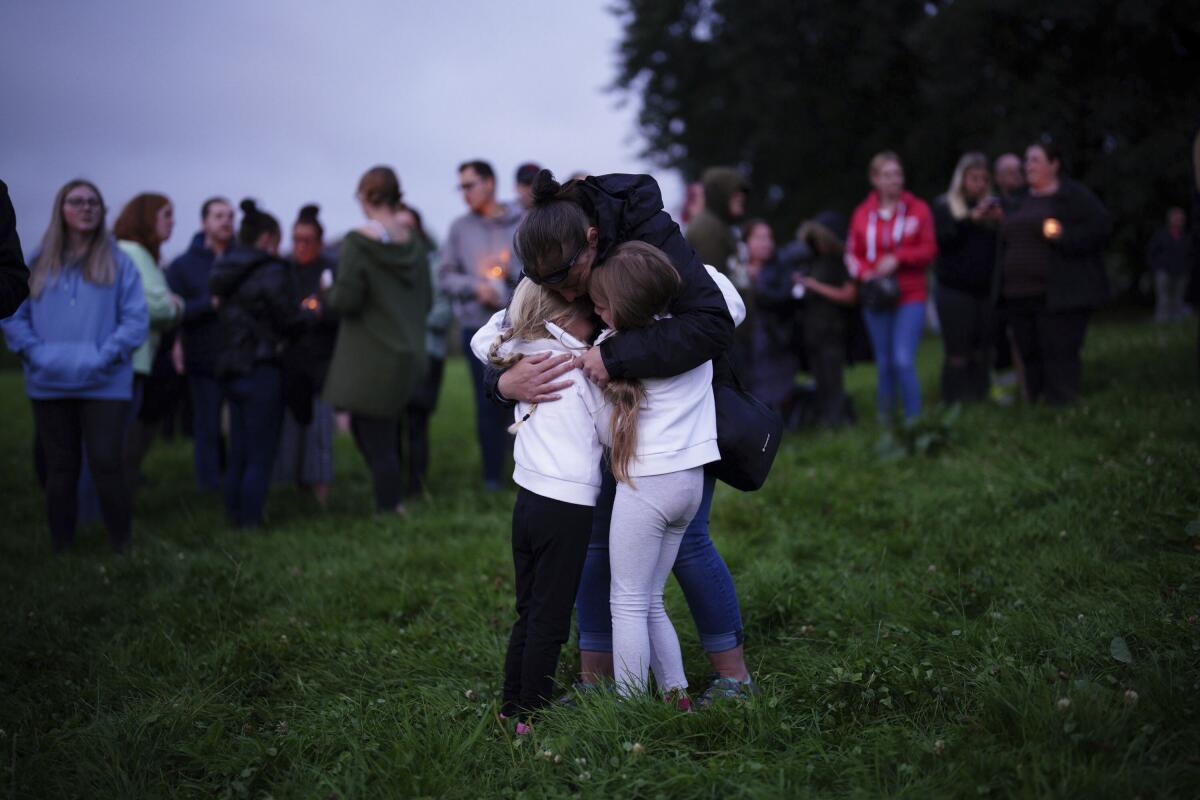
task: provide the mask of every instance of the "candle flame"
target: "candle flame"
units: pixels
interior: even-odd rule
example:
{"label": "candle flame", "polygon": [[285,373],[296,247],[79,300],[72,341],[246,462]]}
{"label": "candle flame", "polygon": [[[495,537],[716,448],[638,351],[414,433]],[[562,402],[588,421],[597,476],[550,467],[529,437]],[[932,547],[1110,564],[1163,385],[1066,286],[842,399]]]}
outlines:
{"label": "candle flame", "polygon": [[1062,228],[1061,224],[1056,218],[1048,218],[1044,220],[1043,227],[1043,235],[1047,238],[1053,239],[1057,237],[1061,234]]}
{"label": "candle flame", "polygon": [[488,271],[488,275],[492,278],[498,279],[503,277],[504,273],[503,267],[498,264],[491,267]]}

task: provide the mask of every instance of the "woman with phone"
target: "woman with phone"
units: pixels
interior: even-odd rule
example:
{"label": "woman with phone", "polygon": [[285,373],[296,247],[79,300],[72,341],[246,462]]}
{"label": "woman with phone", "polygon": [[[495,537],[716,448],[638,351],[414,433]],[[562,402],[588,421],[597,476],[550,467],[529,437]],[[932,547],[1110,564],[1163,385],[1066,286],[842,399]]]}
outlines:
{"label": "woman with phone", "polygon": [[997,227],[1004,216],[998,198],[992,194],[987,158],[983,153],[971,152],[961,157],[955,169],[948,191],[934,201],[933,210],[938,246],[935,299],[944,345],[944,356],[941,380],[941,396],[945,404],[984,400],[988,394],[992,325],[991,285],[995,262]]}

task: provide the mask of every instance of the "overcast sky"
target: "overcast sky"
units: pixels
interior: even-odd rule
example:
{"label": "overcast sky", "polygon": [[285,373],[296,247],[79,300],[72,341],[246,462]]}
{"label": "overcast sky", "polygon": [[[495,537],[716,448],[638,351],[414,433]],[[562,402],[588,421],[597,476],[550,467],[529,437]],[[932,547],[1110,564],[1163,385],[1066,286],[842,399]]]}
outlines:
{"label": "overcast sky", "polygon": [[[502,198],[513,196],[513,172],[521,161],[535,160],[560,174],[647,171],[634,123],[637,101],[605,90],[615,76],[619,21],[606,10],[607,0],[572,2],[534,0],[419,3],[378,0],[333,2],[116,0],[3,0],[0,35],[0,178],[9,183],[27,255],[42,238],[56,189],[78,175],[97,182],[108,205],[110,226],[123,203],[140,191],[162,191],[175,202],[177,225],[163,252],[169,257],[183,250],[198,225],[200,203],[209,195],[252,196],[288,229],[302,203],[318,202],[328,235],[337,236],[361,221],[353,195],[360,173],[378,162],[396,167],[406,200],[420,210],[438,237],[464,208],[456,190],[458,163],[478,157],[493,162]],[[675,174],[658,174],[669,210],[680,204],[681,187]]]}

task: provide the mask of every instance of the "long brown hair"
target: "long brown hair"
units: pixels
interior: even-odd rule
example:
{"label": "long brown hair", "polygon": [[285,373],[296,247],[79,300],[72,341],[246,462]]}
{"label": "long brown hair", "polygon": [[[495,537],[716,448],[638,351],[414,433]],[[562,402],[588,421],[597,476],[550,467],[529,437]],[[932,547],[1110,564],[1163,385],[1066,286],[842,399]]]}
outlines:
{"label": "long brown hair", "polygon": [[[589,283],[589,296],[607,308],[616,331],[644,328],[654,323],[658,315],[666,313],[681,286],[681,279],[677,270],[661,250],[644,242],[634,241],[619,245],[602,265],[593,270]],[[637,425],[640,409],[646,398],[645,386],[637,379],[611,379],[603,393],[613,409],[610,421],[611,452],[610,462],[613,475],[618,480],[632,484],[629,473],[629,463],[636,455],[638,443]]]}
{"label": "long brown hair", "polygon": [[166,196],[156,193],[142,193],[137,195],[127,203],[118,216],[113,226],[113,234],[118,240],[131,241],[143,245],[157,263],[160,258],[160,250],[162,242],[157,233],[157,217],[162,208],[171,203]]}
{"label": "long brown hair", "polygon": [[[67,262],[68,256],[72,257],[71,265],[79,264],[84,279],[93,284],[102,285],[112,284],[116,276],[116,262],[105,221],[106,209],[102,196],[95,184],[82,178],[67,182],[56,194],[50,222],[41,242],[40,252],[31,269],[30,294],[37,299],[47,285],[56,281]],[[100,202],[100,223],[94,230],[82,254],[70,254],[66,252],[67,245],[66,226],[63,214],[63,208],[68,193],[81,186],[85,186],[92,190]]]}

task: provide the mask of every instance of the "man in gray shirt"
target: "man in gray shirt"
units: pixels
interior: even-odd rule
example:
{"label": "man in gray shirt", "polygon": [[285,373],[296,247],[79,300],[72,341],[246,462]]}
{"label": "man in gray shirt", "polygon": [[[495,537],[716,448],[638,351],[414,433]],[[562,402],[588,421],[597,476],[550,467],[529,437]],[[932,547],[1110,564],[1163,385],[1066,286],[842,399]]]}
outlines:
{"label": "man in gray shirt", "polygon": [[468,161],[459,166],[459,186],[469,211],[452,223],[440,255],[439,282],[441,290],[452,299],[461,328],[463,346],[474,384],[478,436],[482,453],[485,489],[500,489],[505,452],[509,445],[505,411],[487,401],[484,389],[484,367],[477,359],[470,357],[470,338],[496,311],[505,306],[522,272],[522,267],[512,250],[513,236],[523,213],[516,204],[506,205],[497,201],[494,170],[486,161]]}

